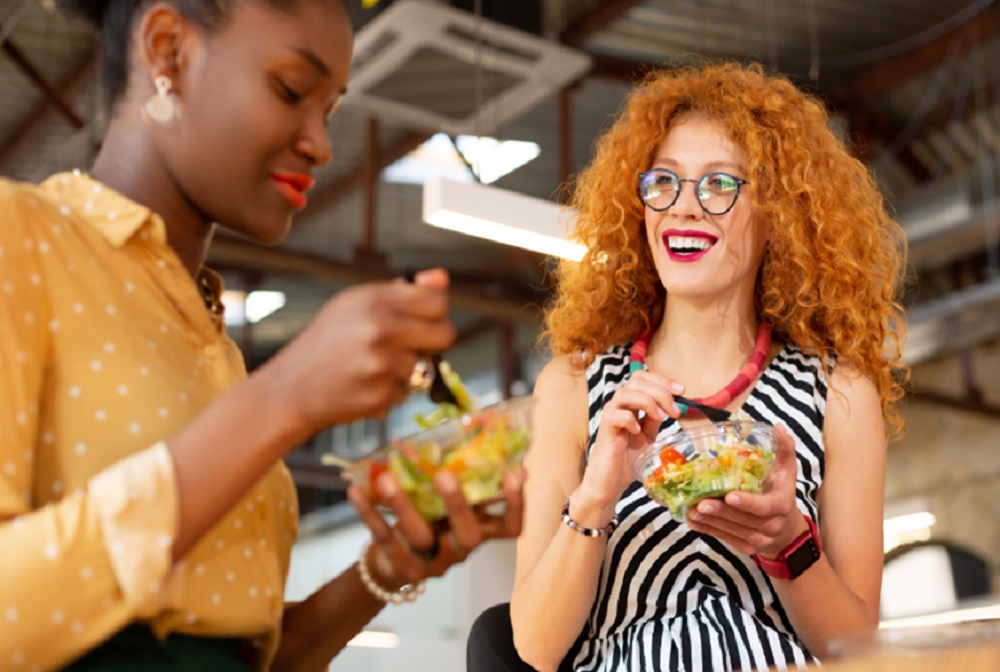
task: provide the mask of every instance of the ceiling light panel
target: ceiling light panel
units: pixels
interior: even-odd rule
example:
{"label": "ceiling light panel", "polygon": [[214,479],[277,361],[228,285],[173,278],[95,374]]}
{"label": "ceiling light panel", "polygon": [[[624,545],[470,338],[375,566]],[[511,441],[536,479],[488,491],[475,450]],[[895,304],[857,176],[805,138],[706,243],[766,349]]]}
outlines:
{"label": "ceiling light panel", "polygon": [[411,126],[439,130],[452,134],[489,134],[586,73],[592,60],[584,53],[455,8],[413,0],[399,0],[363,27],[356,37],[351,83],[344,101],[379,116],[391,117]]}

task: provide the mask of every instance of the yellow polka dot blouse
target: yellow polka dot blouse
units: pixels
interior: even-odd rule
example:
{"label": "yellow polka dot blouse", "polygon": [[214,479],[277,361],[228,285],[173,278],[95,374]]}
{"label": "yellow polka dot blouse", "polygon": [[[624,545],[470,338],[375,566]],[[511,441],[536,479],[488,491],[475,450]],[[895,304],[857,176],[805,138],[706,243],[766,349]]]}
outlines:
{"label": "yellow polka dot blouse", "polygon": [[[278,464],[179,562],[171,566],[170,552],[177,521],[177,494],[171,460],[164,442],[245,375],[242,359],[219,319],[213,319],[196,284],[166,242],[165,226],[159,216],[77,172],[56,175],[38,186],[0,180],[0,544],[0,670],[51,670],[65,665],[136,620],[150,624],[156,632],[245,637],[259,647],[261,669],[275,652],[280,625],[284,582],[297,523],[295,490],[285,466]],[[239,459],[236,445],[215,446]],[[221,292],[221,280],[207,269],[203,271]]]}

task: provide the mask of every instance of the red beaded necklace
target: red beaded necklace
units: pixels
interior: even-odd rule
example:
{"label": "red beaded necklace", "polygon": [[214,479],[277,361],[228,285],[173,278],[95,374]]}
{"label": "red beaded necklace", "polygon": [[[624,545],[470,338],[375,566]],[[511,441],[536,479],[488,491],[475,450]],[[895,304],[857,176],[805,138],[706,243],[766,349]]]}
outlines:
{"label": "red beaded necklace", "polygon": [[[761,323],[758,329],[754,348],[749,359],[734,379],[721,390],[709,396],[693,400],[716,408],[725,408],[736,397],[746,390],[759,373],[766,359],[771,344],[771,326],[765,323]],[[634,341],[630,349],[630,373],[645,368],[645,359],[650,338],[653,333],[651,329],[640,334]],[[694,408],[687,411],[694,412]]]}

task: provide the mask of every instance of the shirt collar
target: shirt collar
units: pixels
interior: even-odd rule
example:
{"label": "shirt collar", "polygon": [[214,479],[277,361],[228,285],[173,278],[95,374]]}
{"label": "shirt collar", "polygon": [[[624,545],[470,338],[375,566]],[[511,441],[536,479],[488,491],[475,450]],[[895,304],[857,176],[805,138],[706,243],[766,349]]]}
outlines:
{"label": "shirt collar", "polygon": [[[126,197],[78,170],[52,175],[41,185],[54,199],[91,225],[115,247],[121,247],[133,236],[145,227],[156,241],[166,244],[166,231],[162,219],[148,208]],[[69,214],[68,210],[63,210],[64,214]]]}

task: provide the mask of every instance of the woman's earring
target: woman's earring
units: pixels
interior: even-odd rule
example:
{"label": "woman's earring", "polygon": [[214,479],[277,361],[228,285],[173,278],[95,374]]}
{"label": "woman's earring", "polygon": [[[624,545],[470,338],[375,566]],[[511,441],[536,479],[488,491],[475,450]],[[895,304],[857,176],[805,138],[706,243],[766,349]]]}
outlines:
{"label": "woman's earring", "polygon": [[148,99],[141,109],[143,117],[147,122],[152,121],[162,125],[166,125],[181,117],[181,106],[178,96],[171,92],[172,82],[168,76],[160,75],[155,78],[154,82],[157,92]]}

